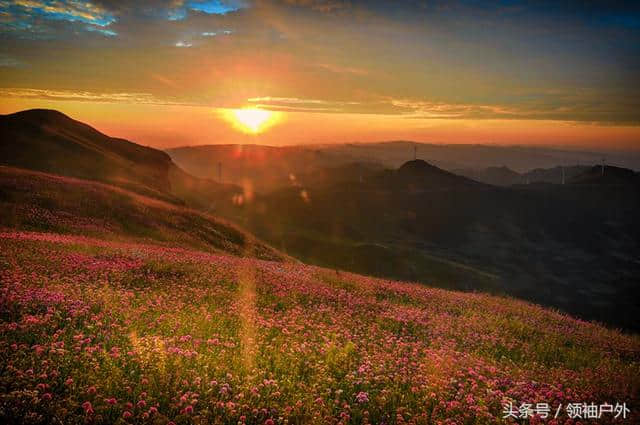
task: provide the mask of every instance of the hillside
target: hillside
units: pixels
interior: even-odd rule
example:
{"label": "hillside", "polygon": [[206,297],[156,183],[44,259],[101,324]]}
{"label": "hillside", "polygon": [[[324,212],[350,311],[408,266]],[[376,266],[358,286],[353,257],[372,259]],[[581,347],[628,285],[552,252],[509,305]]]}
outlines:
{"label": "hillside", "polygon": [[194,248],[207,251],[232,253],[238,255],[255,255],[261,258],[282,259],[281,255],[234,225],[204,213],[135,193],[118,187],[96,182],[8,167],[0,166],[0,207],[4,212],[0,217],[0,227],[29,231],[39,231],[78,235],[116,241],[143,242],[153,242],[177,248]]}
{"label": "hillside", "polygon": [[[424,424],[453,423],[486,424],[513,423],[503,419],[505,406],[544,402],[566,423],[569,419],[568,403],[627,403],[626,423],[639,423],[640,339],[513,299],[440,290],[419,285],[377,279],[293,263],[279,263],[141,244],[112,243],[85,237],[2,230],[0,234],[0,354],[4,362],[0,372],[0,421],[5,424],[30,423],[116,423],[334,424],[355,423]],[[621,423],[606,412],[597,423]]]}
{"label": "hillside", "polygon": [[607,165],[605,166],[595,166],[586,168],[583,172],[572,177],[569,182],[574,184],[608,185],[606,186],[615,185],[634,186],[640,189],[640,174],[631,170],[624,168]]}
{"label": "hillside", "polygon": [[640,209],[640,193],[634,185],[526,185],[508,188],[486,185],[449,173],[418,159],[407,163],[398,169],[379,172],[363,180],[356,179],[331,185],[303,185],[256,196],[254,200],[241,206],[228,204],[220,213],[232,218],[281,250],[310,263],[391,278],[422,282],[450,289],[486,291],[516,296],[625,329],[638,329],[637,315],[640,311],[638,286],[640,245],[640,223],[636,220]]}
{"label": "hillside", "polygon": [[187,204],[210,209],[223,199],[230,198],[237,188],[193,177],[176,166],[165,152],[122,139],[110,137],[85,124],[54,110],[32,109],[0,117],[0,164],[67,176],[99,181],[119,186],[138,193],[177,204]]}
{"label": "hillside", "polygon": [[483,169],[464,168],[452,170],[453,173],[469,178],[476,181],[498,186],[509,186],[523,182],[523,178],[522,175],[505,166],[499,167],[494,166]]}
{"label": "hillside", "polygon": [[261,192],[266,192],[291,185],[292,178],[296,178],[300,175],[308,175],[323,167],[334,167],[343,164],[334,156],[328,155],[316,150],[298,146],[284,147],[277,147],[254,145],[209,145],[205,146],[185,147],[170,149],[166,151],[178,165],[197,177],[209,179],[239,185],[251,185],[252,189]]}
{"label": "hillside", "polygon": [[468,178],[451,173],[441,169],[423,160],[417,159],[405,163],[395,171],[382,176],[375,182],[383,186],[393,187],[396,190],[400,189],[407,192],[442,190],[449,190],[468,187],[478,187],[483,185]]}

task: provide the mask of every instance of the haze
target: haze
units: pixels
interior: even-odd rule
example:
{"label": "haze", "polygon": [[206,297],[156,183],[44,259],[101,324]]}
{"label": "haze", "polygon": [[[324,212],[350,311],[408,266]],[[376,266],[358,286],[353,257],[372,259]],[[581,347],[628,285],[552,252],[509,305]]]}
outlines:
{"label": "haze", "polygon": [[20,0],[0,3],[0,114],[32,108],[54,108],[114,135],[157,147],[226,143],[253,143],[275,145],[403,140],[443,143],[515,144],[634,150],[640,149],[640,7],[619,2],[496,2],[396,2],[321,0],[254,1],[244,0],[185,0],[138,2],[112,1]]}

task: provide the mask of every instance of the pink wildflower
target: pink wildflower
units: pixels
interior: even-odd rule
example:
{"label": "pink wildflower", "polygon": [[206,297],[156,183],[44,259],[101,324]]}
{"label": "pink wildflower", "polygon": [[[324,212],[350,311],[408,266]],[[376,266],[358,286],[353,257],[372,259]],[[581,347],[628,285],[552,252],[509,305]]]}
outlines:
{"label": "pink wildflower", "polygon": [[82,404],[82,407],[87,415],[93,414],[94,412],[91,402],[87,401]]}
{"label": "pink wildflower", "polygon": [[368,393],[364,392],[359,392],[356,396],[356,400],[357,402],[362,404],[363,403],[369,402],[369,400]]}

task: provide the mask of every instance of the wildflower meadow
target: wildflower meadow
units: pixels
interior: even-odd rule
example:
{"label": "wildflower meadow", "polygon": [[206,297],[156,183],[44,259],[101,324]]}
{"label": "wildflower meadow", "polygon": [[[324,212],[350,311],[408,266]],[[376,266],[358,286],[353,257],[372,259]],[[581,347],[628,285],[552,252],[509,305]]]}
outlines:
{"label": "wildflower meadow", "polygon": [[526,419],[504,418],[505,404],[547,403],[553,407],[573,403],[626,403],[630,410],[625,419],[606,415],[592,423],[640,423],[637,406],[640,377],[640,338],[517,300],[481,294],[453,292],[417,284],[383,280],[286,261],[271,261],[128,241],[106,241],[91,237],[4,229],[0,234],[0,423],[241,424],[393,424],[590,423],[563,415],[542,419],[538,414]]}

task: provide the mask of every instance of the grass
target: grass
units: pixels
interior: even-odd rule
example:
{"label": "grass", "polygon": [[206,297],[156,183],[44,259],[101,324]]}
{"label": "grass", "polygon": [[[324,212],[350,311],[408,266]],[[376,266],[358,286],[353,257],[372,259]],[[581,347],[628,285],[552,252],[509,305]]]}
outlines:
{"label": "grass", "polygon": [[506,401],[559,403],[620,401],[632,406],[637,404],[640,373],[640,339],[513,299],[448,291],[303,265],[168,248],[151,244],[108,242],[77,236],[8,231],[0,234],[0,330],[0,420],[4,423],[176,423],[265,424],[349,423],[482,424],[503,423],[502,406]]}

